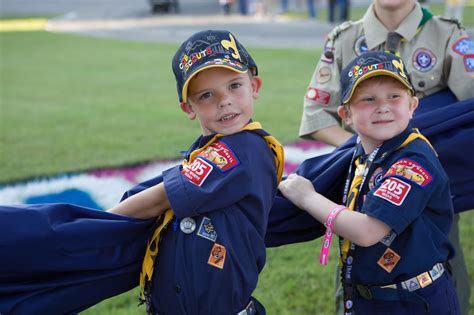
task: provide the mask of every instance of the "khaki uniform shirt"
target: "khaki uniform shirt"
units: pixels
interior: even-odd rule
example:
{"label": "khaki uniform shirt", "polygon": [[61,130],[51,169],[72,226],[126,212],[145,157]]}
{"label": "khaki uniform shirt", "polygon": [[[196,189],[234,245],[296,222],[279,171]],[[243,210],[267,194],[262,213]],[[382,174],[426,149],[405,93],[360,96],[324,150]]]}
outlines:
{"label": "khaki uniform shirt", "polygon": [[[429,95],[449,87],[460,101],[474,96],[474,45],[465,30],[454,21],[444,19],[434,16],[418,29],[423,16],[421,6],[417,3],[415,9],[408,15],[395,32],[402,37],[398,47],[398,52],[405,63],[418,97]],[[340,71],[357,56],[368,50],[386,50],[386,41],[389,30],[376,18],[372,4],[362,19],[355,22],[346,22],[335,28],[329,35],[324,50],[314,72],[304,99],[304,107],[299,134],[302,137],[308,136],[315,131],[338,124],[340,120],[336,112],[341,97],[340,84]],[[327,52],[332,52],[333,57],[327,57]]]}

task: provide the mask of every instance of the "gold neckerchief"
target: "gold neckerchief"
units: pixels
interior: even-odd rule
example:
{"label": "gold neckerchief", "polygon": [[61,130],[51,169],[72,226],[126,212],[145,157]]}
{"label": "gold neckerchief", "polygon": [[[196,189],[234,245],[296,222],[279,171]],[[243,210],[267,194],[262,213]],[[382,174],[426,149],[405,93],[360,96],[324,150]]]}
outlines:
{"label": "gold neckerchief", "polygon": [[[151,281],[154,268],[154,261],[158,252],[158,243],[160,239],[160,235],[164,228],[170,223],[174,216],[173,209],[169,209],[157,219],[158,225],[148,243],[140,275],[141,301],[145,300],[145,283]],[[284,166],[284,153],[283,146],[278,141],[278,140],[263,130],[261,124],[258,122],[250,122],[239,131],[249,131],[254,132],[261,136],[266,142],[274,157],[277,174],[278,184],[281,180]],[[219,134],[215,134],[205,145],[195,150],[189,155],[189,159],[184,159],[181,166],[185,167],[191,164],[199,154],[218,139],[225,135]]]}

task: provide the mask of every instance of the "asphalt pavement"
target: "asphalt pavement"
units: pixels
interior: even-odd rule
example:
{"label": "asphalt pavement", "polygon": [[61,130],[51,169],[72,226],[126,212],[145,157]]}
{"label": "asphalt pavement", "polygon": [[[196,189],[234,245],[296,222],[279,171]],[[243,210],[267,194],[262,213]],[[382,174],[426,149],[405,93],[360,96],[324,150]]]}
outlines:
{"label": "asphalt pavement", "polygon": [[[291,20],[280,16],[280,0],[259,0],[259,3],[266,3],[267,7],[250,8],[257,13],[243,16],[238,13],[235,4],[231,16],[225,16],[217,0],[179,0],[179,12],[152,14],[148,0],[0,0],[0,16],[51,16],[46,29],[53,32],[68,32],[81,34],[89,36],[114,38],[141,41],[173,43],[181,43],[194,32],[205,29],[226,29],[232,31],[245,46],[252,47],[290,48],[304,48],[313,49],[322,47],[326,36],[334,26],[323,21],[311,19],[303,20]],[[290,1],[293,9],[304,11],[306,1],[300,0]],[[351,0],[351,6],[367,6],[372,0]],[[325,5],[326,1],[316,0],[317,6]],[[474,32],[471,28],[469,32],[472,38]]]}

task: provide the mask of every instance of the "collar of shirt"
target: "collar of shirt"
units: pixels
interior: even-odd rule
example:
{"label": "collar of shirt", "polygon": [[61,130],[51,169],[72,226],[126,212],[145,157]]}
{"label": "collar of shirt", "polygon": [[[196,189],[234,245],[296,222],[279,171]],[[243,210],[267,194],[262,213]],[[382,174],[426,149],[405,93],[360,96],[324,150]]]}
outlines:
{"label": "collar of shirt", "polygon": [[[385,26],[380,22],[375,13],[373,4],[372,3],[363,18],[363,26],[365,35],[365,39],[369,50],[372,50],[386,41],[389,32]],[[409,41],[416,35],[418,26],[421,21],[423,16],[420,4],[417,2],[414,9],[410,13],[399,25],[395,32],[402,36],[405,40]]]}
{"label": "collar of shirt", "polygon": [[382,163],[383,160],[387,157],[391,155],[391,153],[395,151],[408,137],[413,131],[411,124],[409,124],[405,130],[398,135],[384,142],[380,148],[378,155],[374,162],[378,164]]}

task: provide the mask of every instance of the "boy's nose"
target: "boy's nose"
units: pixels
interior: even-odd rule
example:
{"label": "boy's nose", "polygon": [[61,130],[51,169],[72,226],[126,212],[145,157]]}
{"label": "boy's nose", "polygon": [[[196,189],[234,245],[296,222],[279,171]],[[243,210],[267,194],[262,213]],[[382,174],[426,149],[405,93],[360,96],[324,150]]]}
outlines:
{"label": "boy's nose", "polygon": [[227,95],[226,97],[225,95],[221,97],[219,103],[218,103],[220,108],[227,106],[230,106],[232,104],[231,100]]}
{"label": "boy's nose", "polygon": [[376,111],[380,113],[384,113],[388,111],[389,109],[389,108],[386,102],[379,102],[377,105]]}

